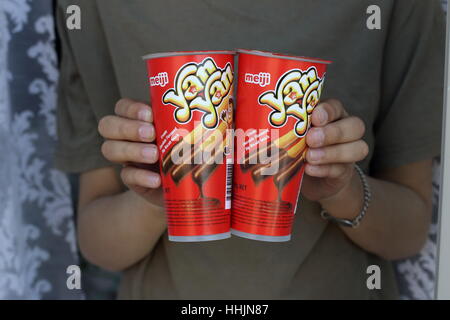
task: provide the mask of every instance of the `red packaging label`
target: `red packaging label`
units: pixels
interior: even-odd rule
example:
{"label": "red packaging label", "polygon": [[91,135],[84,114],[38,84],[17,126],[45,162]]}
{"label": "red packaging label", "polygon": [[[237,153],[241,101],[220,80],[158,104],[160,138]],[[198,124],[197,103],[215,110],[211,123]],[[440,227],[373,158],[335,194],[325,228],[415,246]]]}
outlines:
{"label": "red packaging label", "polygon": [[304,171],[306,145],[305,136],[310,126],[311,113],[319,101],[328,62],[291,59],[285,56],[251,54],[250,50],[239,53],[237,104],[235,124],[235,141],[236,147],[233,179],[232,230],[249,234],[272,237],[285,237],[290,236],[299,193]]}
{"label": "red packaging label", "polygon": [[200,237],[230,232],[231,181],[232,157],[230,130],[232,126],[234,70],[233,53],[229,53],[205,53],[151,57],[147,61],[151,101],[153,111],[156,134],[156,141],[160,155],[160,167],[168,225],[169,237]]}

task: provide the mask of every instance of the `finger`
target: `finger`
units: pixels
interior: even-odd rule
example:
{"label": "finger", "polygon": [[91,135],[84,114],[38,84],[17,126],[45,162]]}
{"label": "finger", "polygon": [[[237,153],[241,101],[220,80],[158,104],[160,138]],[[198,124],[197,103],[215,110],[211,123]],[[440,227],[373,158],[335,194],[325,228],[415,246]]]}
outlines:
{"label": "finger", "polygon": [[152,144],[137,143],[122,141],[110,140],[106,140],[102,145],[101,150],[106,159],[113,162],[120,163],[124,163],[131,162],[152,164],[158,162],[158,151],[156,146]]}
{"label": "finger", "polygon": [[315,165],[307,164],[305,168],[305,173],[310,176],[320,178],[331,178],[335,179],[339,178],[344,177],[351,172],[352,168],[352,164],[339,164],[319,165]]}
{"label": "finger", "polygon": [[313,111],[311,116],[312,126],[320,127],[337,120],[348,116],[348,114],[345,110],[341,102],[335,99],[330,99],[320,103]]}
{"label": "finger", "polygon": [[161,180],[160,175],[154,172],[129,166],[125,166],[121,171],[121,178],[124,184],[128,186],[135,186],[147,188],[157,188],[161,185]]}
{"label": "finger", "polygon": [[344,163],[352,163],[363,160],[368,154],[369,150],[368,145],[363,140],[359,140],[353,142],[335,145],[322,148],[308,149],[306,156],[307,162],[313,165],[327,164]]}
{"label": "finger", "polygon": [[98,129],[100,134],[106,139],[119,140],[150,142],[154,140],[155,136],[155,132],[153,124],[142,122],[143,121],[132,120],[116,116],[110,115],[101,119],[99,123]]}
{"label": "finger", "polygon": [[142,102],[136,101],[126,98],[118,100],[115,106],[115,114],[122,117],[135,120],[140,120],[146,122],[153,122],[153,115],[151,107]]}
{"label": "finger", "polygon": [[306,142],[311,148],[315,148],[332,145],[334,144],[350,142],[358,140],[362,138],[365,132],[365,124],[360,118],[356,117],[349,117],[328,124],[323,127],[314,127],[310,129],[306,137]]}

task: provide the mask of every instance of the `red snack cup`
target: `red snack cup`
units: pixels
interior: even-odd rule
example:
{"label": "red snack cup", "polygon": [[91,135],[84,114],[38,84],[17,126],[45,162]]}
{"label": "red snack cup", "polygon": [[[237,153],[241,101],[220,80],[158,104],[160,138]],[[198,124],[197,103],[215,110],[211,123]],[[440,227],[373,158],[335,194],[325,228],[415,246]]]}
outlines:
{"label": "red snack cup", "polygon": [[143,57],[147,64],[151,100],[154,117],[157,144],[160,156],[160,168],[168,225],[169,240],[187,242],[218,240],[230,237],[231,180],[233,156],[231,147],[232,141],[230,129],[232,128],[234,69],[234,52],[226,51],[207,51],[203,52],[179,52],[152,54]]}
{"label": "red snack cup", "polygon": [[236,151],[233,178],[232,222],[231,231],[233,235],[256,240],[275,242],[290,241],[292,226],[304,171],[306,144],[305,136],[310,126],[311,113],[319,101],[324,81],[327,66],[330,62],[316,59],[283,55],[251,50],[238,50],[239,57],[237,99],[235,126]]}

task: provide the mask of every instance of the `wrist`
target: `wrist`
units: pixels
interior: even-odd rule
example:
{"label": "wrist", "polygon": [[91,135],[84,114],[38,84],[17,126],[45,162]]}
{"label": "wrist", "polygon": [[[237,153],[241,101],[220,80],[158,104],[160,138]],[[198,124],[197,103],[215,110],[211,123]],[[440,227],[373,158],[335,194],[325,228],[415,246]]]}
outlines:
{"label": "wrist", "polygon": [[364,187],[358,174],[353,167],[348,183],[343,186],[337,193],[327,198],[320,200],[319,202],[323,209],[335,218],[353,220],[359,215],[364,204]]}

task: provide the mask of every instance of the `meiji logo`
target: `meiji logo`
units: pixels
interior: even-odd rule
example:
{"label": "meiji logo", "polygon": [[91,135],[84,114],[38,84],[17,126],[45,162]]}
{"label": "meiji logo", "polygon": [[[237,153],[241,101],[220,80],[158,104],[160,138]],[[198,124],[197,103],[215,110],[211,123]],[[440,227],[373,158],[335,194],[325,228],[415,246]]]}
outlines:
{"label": "meiji logo", "polygon": [[264,87],[270,84],[271,78],[269,73],[260,72],[259,74],[255,74],[247,73],[246,72],[244,81],[247,83],[256,84],[262,87]]}
{"label": "meiji logo", "polygon": [[167,72],[161,72],[157,75],[152,77],[149,77],[150,85],[151,87],[155,86],[159,86],[164,87],[168,84],[168,76]]}

